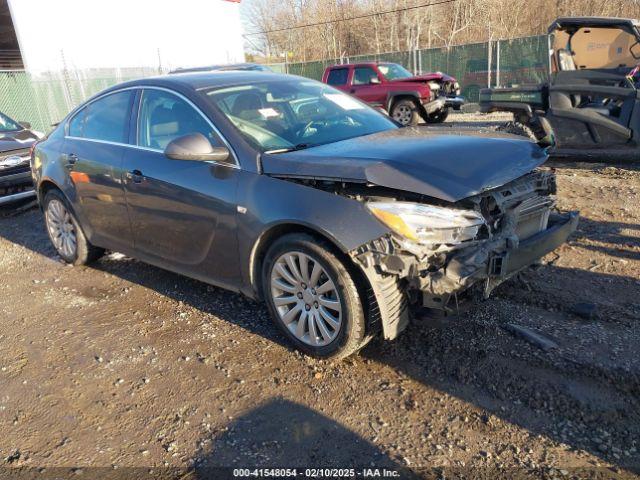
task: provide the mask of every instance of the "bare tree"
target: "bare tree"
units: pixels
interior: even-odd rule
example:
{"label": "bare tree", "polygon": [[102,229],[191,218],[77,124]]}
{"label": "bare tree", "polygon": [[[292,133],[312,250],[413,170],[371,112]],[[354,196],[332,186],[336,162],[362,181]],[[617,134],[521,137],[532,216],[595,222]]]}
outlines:
{"label": "bare tree", "polygon": [[409,51],[421,48],[446,47],[461,44],[542,34],[555,17],[562,15],[584,15],[640,17],[640,0],[455,0],[445,4],[440,0],[254,0],[248,14],[247,25],[248,48],[255,54],[273,62],[286,56],[287,60],[297,62],[321,59],[331,60],[364,54],[375,55],[395,51]]}

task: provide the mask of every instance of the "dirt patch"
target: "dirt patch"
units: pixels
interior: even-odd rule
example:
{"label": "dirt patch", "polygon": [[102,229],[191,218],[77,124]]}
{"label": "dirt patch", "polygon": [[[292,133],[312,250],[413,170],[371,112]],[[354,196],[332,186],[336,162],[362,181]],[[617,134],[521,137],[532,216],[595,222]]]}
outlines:
{"label": "dirt patch", "polygon": [[[571,478],[588,467],[606,478],[640,473],[640,329],[640,170],[600,164],[551,163],[558,171],[560,208],[581,210],[582,222],[567,244],[545,258],[541,265],[500,286],[491,299],[456,317],[416,320],[396,342],[373,341],[359,356],[337,364],[316,361],[290,350],[270,322],[264,307],[239,296],[112,253],[89,268],[65,267],[50,247],[38,209],[0,218],[0,319],[0,461],[9,466],[58,467],[118,467],[301,466],[390,466],[424,474],[426,469],[445,468],[511,478],[515,472],[541,472],[549,478]],[[451,115],[464,129],[497,128],[508,120],[503,116]],[[509,323],[521,325],[553,340],[557,347],[546,351],[507,330]]]}

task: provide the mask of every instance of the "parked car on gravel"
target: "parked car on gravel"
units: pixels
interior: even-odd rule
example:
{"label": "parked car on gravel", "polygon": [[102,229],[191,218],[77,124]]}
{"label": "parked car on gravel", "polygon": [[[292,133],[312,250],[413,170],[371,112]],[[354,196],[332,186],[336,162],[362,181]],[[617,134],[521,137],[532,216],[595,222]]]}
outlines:
{"label": "parked car on gravel", "polygon": [[258,72],[226,72],[177,75],[138,80],[114,86],[78,107],[33,151],[32,168],[47,230],[60,257],[73,265],[86,264],[100,257],[107,248],[167,269],[265,301],[276,325],[298,349],[318,357],[343,357],[359,350],[375,335],[394,340],[409,323],[411,309],[430,308],[454,310],[465,294],[488,296],[493,288],[564,242],[577,225],[578,214],[554,212],[555,177],[552,171],[541,167],[547,158],[546,151],[524,137],[429,133],[417,128],[400,128],[391,119],[362,102],[327,85],[299,77]]}
{"label": "parked car on gravel", "polygon": [[440,123],[445,121],[451,108],[459,111],[465,100],[460,96],[460,87],[454,78],[439,72],[415,76],[399,64],[382,62],[364,63],[336,65],[329,67],[325,70],[322,81],[340,90],[351,94],[373,106],[387,111],[394,120],[404,126],[417,124],[420,118],[429,123]]}
{"label": "parked car on gravel", "polygon": [[12,204],[24,199],[36,196],[29,166],[30,148],[40,138],[41,134],[31,130],[31,125],[26,122],[17,122],[0,111],[0,205]]}

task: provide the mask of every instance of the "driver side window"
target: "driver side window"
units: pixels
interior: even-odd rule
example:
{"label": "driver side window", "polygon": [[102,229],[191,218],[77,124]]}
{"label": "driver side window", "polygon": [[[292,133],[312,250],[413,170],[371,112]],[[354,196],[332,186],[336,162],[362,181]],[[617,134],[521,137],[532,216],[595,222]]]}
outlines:
{"label": "driver side window", "polygon": [[377,73],[373,69],[369,67],[359,67],[355,68],[353,78],[352,85],[368,85],[372,83],[371,80],[374,79],[378,79]]}
{"label": "driver side window", "polygon": [[214,146],[218,144],[212,128],[199,112],[184,100],[176,95],[165,91],[152,89],[143,90],[139,109],[137,142],[138,146],[160,150],[164,150],[171,141],[181,136],[194,133],[200,133],[207,137]]}

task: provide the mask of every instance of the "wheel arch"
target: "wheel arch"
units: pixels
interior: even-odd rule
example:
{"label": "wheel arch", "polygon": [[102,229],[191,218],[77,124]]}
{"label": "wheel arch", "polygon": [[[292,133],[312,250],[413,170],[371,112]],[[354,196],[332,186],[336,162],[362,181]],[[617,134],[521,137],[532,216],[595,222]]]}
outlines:
{"label": "wheel arch", "polygon": [[250,256],[249,274],[252,293],[258,299],[263,300],[261,271],[265,256],[273,242],[282,236],[297,233],[306,234],[328,245],[332,253],[342,261],[347,271],[351,274],[360,296],[365,313],[367,334],[375,334],[382,328],[378,320],[373,321],[370,313],[378,308],[372,285],[362,269],[357,266],[350,256],[346,248],[327,232],[318,229],[304,223],[292,222],[283,222],[271,226],[263,232],[253,245]]}
{"label": "wheel arch", "polygon": [[416,103],[416,107],[420,108],[420,98],[417,92],[408,90],[410,91],[397,91],[389,92],[387,96],[386,106],[387,112],[391,113],[392,106],[399,101],[406,99],[414,101]]}
{"label": "wheel arch", "polygon": [[38,203],[41,210],[43,209],[43,204],[45,195],[51,190],[58,190],[66,199],[66,196],[60,186],[51,179],[46,177],[45,179],[41,180],[39,184],[37,189],[37,193]]}

